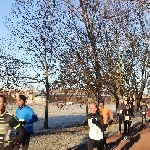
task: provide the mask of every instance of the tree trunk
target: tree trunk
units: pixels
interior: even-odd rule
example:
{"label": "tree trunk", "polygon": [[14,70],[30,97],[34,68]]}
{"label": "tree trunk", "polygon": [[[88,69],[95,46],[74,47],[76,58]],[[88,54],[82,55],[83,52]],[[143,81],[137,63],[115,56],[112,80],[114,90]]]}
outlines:
{"label": "tree trunk", "polygon": [[139,109],[141,100],[142,100],[142,97],[145,86],[145,81],[143,78],[141,86],[139,94],[137,91],[135,94],[135,111],[136,113]]}
{"label": "tree trunk", "polygon": [[133,94],[131,97],[130,103],[131,101],[131,108],[134,113],[134,104],[133,106],[134,101]]}
{"label": "tree trunk", "polygon": [[86,119],[87,121],[88,111],[88,104],[86,104]]}
{"label": "tree trunk", "polygon": [[49,80],[48,82],[49,68],[47,62],[47,49],[46,44],[46,40],[44,37],[43,41],[44,49],[44,56],[45,70],[46,75],[45,78],[45,83],[46,93],[45,108],[45,115],[44,128],[47,129],[48,129],[48,110],[49,96]]}
{"label": "tree trunk", "polygon": [[141,100],[140,99],[139,95],[135,95],[135,104],[134,111],[137,112],[139,111],[140,103]]}
{"label": "tree trunk", "polygon": [[45,108],[45,115],[44,128],[46,129],[50,128],[48,126],[48,109],[49,95],[49,88],[48,75],[48,66],[46,66],[46,95]]}
{"label": "tree trunk", "polygon": [[117,113],[117,109],[119,104],[119,97],[116,95],[114,95],[114,96],[116,100],[116,111]]}
{"label": "tree trunk", "polygon": [[101,94],[98,90],[97,94],[98,92],[97,97],[97,101],[99,107],[99,101],[101,98]]}
{"label": "tree trunk", "polygon": [[86,107],[86,116],[85,121],[89,120],[88,119],[88,100],[89,96],[90,98],[90,93],[88,92],[87,96],[88,98],[87,98]]}

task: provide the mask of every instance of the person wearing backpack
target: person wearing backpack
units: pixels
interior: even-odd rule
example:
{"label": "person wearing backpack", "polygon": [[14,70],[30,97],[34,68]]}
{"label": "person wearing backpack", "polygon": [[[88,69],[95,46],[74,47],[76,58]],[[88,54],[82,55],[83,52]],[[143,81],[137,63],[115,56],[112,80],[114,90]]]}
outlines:
{"label": "person wearing backpack", "polygon": [[123,100],[121,99],[120,98],[119,103],[117,110],[117,115],[119,118],[119,134],[122,134],[121,129],[121,124],[122,126],[124,119],[124,115],[123,117],[122,113],[125,108],[125,105]]}
{"label": "person wearing backpack", "polygon": [[145,121],[145,125],[147,122],[146,117],[148,110],[148,106],[147,106],[145,101],[144,100],[140,107],[140,112],[142,115],[142,127],[144,123],[144,119]]}

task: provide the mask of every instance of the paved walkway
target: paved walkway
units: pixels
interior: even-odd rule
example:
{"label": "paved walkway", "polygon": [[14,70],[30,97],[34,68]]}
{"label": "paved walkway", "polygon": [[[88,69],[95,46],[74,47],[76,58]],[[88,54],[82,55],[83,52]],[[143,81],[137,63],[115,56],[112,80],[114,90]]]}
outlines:
{"label": "paved walkway", "polygon": [[146,128],[144,128],[140,126],[138,126],[131,130],[131,136],[132,136],[131,140],[124,140],[122,136],[118,135],[113,135],[115,136],[109,137],[107,140],[107,144],[108,142],[110,147],[107,149],[114,150],[150,150],[150,124],[148,124]]}
{"label": "paved walkway", "polygon": [[[134,128],[132,128],[131,132],[131,136],[132,136],[131,140],[124,140],[122,136],[120,135],[114,135],[108,138],[107,139],[107,143],[109,144],[109,148],[106,150],[150,150],[150,123],[145,127],[138,126]],[[73,149],[75,150],[87,150],[87,145],[84,145],[84,146]],[[96,148],[92,149],[95,150],[96,150]]]}

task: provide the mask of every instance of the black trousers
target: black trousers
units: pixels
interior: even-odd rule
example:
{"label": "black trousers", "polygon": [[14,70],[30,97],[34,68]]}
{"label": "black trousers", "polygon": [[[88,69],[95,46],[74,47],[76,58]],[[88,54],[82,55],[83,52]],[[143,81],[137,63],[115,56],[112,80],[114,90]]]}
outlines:
{"label": "black trousers", "polygon": [[131,123],[133,123],[129,120],[125,120],[127,121],[124,121],[124,135],[128,135],[126,134],[130,135],[130,131]]}
{"label": "black trousers", "polygon": [[142,114],[142,126],[144,122],[145,119],[145,124],[147,122],[146,118],[146,114]]}
{"label": "black trousers", "polygon": [[97,150],[103,150],[103,139],[97,140],[92,139],[88,138],[88,150],[93,150],[95,144],[97,148]]}
{"label": "black trousers", "polygon": [[[23,150],[28,150],[30,140],[31,134],[25,134],[23,138],[21,143],[22,149]],[[14,150],[19,150],[20,145],[16,145],[13,149]]]}
{"label": "black trousers", "polygon": [[121,133],[121,124],[123,123],[124,117],[121,115],[119,115],[119,130]]}
{"label": "black trousers", "polygon": [[[103,144],[106,146],[107,145],[106,140],[105,133],[103,131]],[[104,130],[105,132],[108,126],[108,124],[104,124]]]}

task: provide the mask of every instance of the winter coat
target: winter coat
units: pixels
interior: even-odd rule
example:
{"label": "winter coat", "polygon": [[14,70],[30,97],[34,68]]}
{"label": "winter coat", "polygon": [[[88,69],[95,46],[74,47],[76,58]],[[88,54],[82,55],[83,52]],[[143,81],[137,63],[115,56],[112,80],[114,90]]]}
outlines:
{"label": "winter coat", "polygon": [[103,122],[104,124],[108,124],[108,115],[109,115],[111,120],[113,120],[113,114],[111,110],[109,108],[105,107],[102,109],[101,110],[99,107],[100,113],[103,117]]}
{"label": "winter coat", "polygon": [[34,133],[33,128],[33,122],[37,122],[38,121],[38,117],[37,116],[34,112],[33,109],[26,105],[25,106],[20,108],[20,107],[16,110],[16,114],[17,118],[21,121],[25,121],[27,123],[24,124],[24,128],[27,134],[28,133],[33,134]]}
{"label": "winter coat", "polygon": [[91,139],[98,140],[103,139],[103,129],[104,131],[103,119],[101,115],[100,115],[98,111],[95,111],[97,112],[93,114],[89,114],[88,117],[89,132],[89,136]]}
{"label": "winter coat", "polygon": [[134,115],[132,109],[128,108],[130,109],[124,109],[122,112],[123,117],[124,115],[124,120],[127,121],[131,120],[132,115],[134,118]]}
{"label": "winter coat", "polygon": [[140,111],[142,114],[146,114],[146,113],[148,110],[148,106],[146,105],[141,105],[140,107]]}

